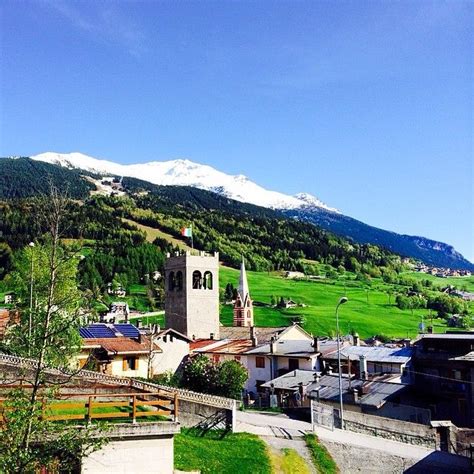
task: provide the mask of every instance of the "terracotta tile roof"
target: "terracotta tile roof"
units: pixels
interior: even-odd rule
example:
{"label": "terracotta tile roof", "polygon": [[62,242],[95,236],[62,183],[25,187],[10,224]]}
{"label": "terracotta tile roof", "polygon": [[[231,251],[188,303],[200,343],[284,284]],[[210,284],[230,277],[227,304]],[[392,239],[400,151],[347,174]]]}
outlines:
{"label": "terracotta tile roof", "polygon": [[[250,331],[250,327],[229,327],[221,326],[219,329],[219,334],[221,339],[234,339],[232,340],[241,339],[251,339]],[[272,336],[276,336],[282,332],[287,328],[285,327],[255,327],[255,331],[259,344],[263,344],[269,342]]]}
{"label": "terracotta tile roof", "polygon": [[[109,353],[116,354],[147,354],[150,349],[150,343],[149,339],[145,340],[141,343],[129,338],[123,337],[118,337],[114,338],[89,338],[83,341],[83,346],[85,349],[102,348]],[[162,351],[161,349],[155,342],[154,346],[154,350]]]}
{"label": "terracotta tile roof", "polygon": [[16,311],[10,311],[9,309],[5,308],[0,308],[0,338],[1,340],[4,336],[8,326],[15,323],[19,321],[19,313]]}
{"label": "terracotta tile roof", "polygon": [[252,346],[252,341],[246,339],[241,340],[234,340],[222,341],[222,343],[216,346],[213,346],[208,349],[204,348],[197,351],[202,353],[225,354],[240,354],[244,353],[249,350]]}
{"label": "terracotta tile roof", "polygon": [[190,344],[190,351],[193,351],[216,343],[219,341],[212,339],[196,339],[198,340],[193,340]]}

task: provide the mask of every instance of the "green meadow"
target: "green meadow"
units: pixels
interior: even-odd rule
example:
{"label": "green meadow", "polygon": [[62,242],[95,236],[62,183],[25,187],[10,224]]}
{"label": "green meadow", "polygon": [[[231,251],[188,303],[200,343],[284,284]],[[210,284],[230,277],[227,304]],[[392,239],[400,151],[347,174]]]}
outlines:
{"label": "green meadow", "polygon": [[[251,296],[254,301],[270,305],[272,295],[278,299],[284,297],[307,306],[281,310],[267,306],[254,306],[255,324],[259,326],[274,326],[287,325],[296,319],[300,319],[304,328],[315,335],[332,335],[336,332],[335,309],[340,297],[345,296],[350,300],[339,308],[339,313],[341,332],[348,333],[355,330],[363,338],[381,334],[391,337],[415,337],[418,332],[418,327],[423,317],[424,323],[431,323],[430,311],[426,309],[400,310],[394,304],[395,294],[399,287],[385,283],[380,279],[373,279],[369,289],[363,283],[355,280],[353,275],[347,272],[336,279],[308,280],[289,280],[275,272],[267,273],[247,272]],[[464,283],[469,289],[474,283],[472,278],[457,278],[445,279],[433,277],[422,274],[410,273],[414,278],[432,278],[438,286],[453,284],[460,288]],[[220,285],[223,289],[228,282],[238,287],[239,271],[226,267],[220,267]],[[221,322],[225,325],[232,325],[232,305],[221,305]],[[443,332],[447,329],[445,320],[436,318],[433,311],[433,326],[435,332]]]}

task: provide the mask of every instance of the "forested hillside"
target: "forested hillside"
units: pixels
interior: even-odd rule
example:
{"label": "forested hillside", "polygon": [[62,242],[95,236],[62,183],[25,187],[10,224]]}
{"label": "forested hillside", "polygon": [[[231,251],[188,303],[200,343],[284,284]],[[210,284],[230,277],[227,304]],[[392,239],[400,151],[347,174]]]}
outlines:
{"label": "forested hillside", "polygon": [[77,170],[71,170],[39,161],[35,161],[28,158],[18,158],[14,159],[6,158],[0,158],[0,198],[7,199],[25,198],[48,193],[50,182],[61,191],[67,191],[70,197],[76,199],[82,199],[87,197],[92,189],[96,189],[94,185],[81,177],[81,175],[90,175],[90,173]]}
{"label": "forested hillside", "polygon": [[[281,270],[298,270],[315,274],[317,262],[332,265],[335,270],[349,270],[362,275],[379,276],[399,271],[401,266],[399,257],[376,246],[356,244],[322,230],[314,225],[287,218],[278,212],[228,199],[211,192],[187,187],[159,186],[126,177],[121,183],[127,196],[89,196],[89,191],[93,186],[76,171],[26,159],[2,159],[0,163],[0,196],[5,197],[0,202],[1,219],[0,228],[1,241],[13,252],[25,246],[43,233],[36,209],[36,201],[31,195],[46,193],[51,182],[73,198],[70,203],[63,238],[70,244],[80,244],[86,249],[81,252],[84,256],[79,265],[80,288],[90,291],[97,298],[111,283],[125,287],[146,282],[153,271],[162,269],[165,252],[173,249],[166,240],[158,239],[153,244],[147,243],[145,234],[129,222],[132,221],[162,230],[180,239],[180,228],[193,225],[194,248],[211,252],[219,250],[222,262],[237,268],[243,255],[249,269],[260,271]],[[11,190],[17,187],[16,183],[21,183],[16,194]],[[21,190],[30,182],[29,190]]]}

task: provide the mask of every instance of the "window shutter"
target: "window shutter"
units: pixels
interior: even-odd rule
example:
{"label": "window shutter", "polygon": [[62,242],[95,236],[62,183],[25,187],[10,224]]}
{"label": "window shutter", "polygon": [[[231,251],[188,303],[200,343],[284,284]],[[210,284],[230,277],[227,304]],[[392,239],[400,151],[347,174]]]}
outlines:
{"label": "window shutter", "polygon": [[123,371],[126,371],[128,368],[127,359],[125,356],[123,359]]}

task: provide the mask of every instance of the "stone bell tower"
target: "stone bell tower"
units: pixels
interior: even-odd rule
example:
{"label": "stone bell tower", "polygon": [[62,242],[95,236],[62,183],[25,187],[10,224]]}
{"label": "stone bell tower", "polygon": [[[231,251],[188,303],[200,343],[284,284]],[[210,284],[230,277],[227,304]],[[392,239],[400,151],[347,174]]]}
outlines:
{"label": "stone bell tower", "polygon": [[165,323],[167,328],[172,328],[186,335],[190,338],[219,338],[219,253],[211,255],[201,252],[194,254],[188,251],[186,253],[168,257],[165,263]]}
{"label": "stone bell tower", "polygon": [[250,297],[248,284],[245,267],[244,260],[242,259],[240,274],[239,285],[237,293],[237,297],[234,304],[233,319],[233,326],[254,326],[253,307],[253,303]]}

